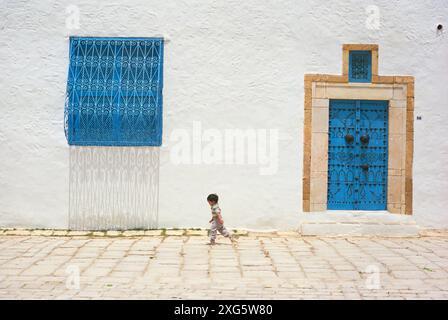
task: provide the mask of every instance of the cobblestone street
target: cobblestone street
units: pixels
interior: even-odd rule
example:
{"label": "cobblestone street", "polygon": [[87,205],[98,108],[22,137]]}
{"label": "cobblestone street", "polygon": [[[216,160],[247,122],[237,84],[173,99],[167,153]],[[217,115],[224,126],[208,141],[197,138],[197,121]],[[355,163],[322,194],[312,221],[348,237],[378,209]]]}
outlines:
{"label": "cobblestone street", "polygon": [[448,236],[428,236],[417,238],[345,238],[301,237],[292,233],[264,234],[250,233],[239,237],[233,245],[226,238],[218,237],[218,244],[212,247],[207,245],[207,238],[202,232],[193,233],[172,232],[172,235],[122,236],[40,236],[6,235],[0,236],[0,299],[234,299],[418,299],[448,299]]}

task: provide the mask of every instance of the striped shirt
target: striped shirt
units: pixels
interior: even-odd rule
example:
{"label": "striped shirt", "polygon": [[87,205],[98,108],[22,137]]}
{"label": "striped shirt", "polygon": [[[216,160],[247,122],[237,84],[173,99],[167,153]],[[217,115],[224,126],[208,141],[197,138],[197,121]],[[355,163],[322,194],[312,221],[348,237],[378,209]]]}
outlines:
{"label": "striped shirt", "polygon": [[212,216],[214,220],[218,219],[218,215],[221,213],[221,209],[219,207],[217,203],[212,206],[211,207]]}

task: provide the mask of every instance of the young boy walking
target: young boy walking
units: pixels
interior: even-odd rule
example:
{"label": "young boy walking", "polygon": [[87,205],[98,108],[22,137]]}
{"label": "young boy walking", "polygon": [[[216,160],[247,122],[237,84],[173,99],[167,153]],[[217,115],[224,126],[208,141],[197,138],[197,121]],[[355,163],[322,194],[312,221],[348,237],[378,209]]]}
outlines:
{"label": "young boy walking", "polygon": [[214,194],[209,194],[207,200],[211,208],[212,216],[211,220],[208,222],[211,223],[210,241],[209,244],[214,246],[216,239],[217,231],[223,235],[224,237],[228,237],[233,242],[233,238],[224,226],[224,222],[221,215],[221,210],[218,204],[218,195]]}

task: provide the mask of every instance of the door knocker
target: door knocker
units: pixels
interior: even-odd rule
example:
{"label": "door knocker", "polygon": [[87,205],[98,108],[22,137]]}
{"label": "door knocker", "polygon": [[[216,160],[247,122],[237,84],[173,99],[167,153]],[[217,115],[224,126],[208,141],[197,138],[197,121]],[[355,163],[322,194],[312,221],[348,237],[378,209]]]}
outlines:
{"label": "door knocker", "polygon": [[367,135],[362,135],[360,138],[360,139],[363,144],[367,144],[369,141],[369,136]]}
{"label": "door knocker", "polygon": [[361,165],[362,170],[364,171],[368,171],[369,169],[369,165],[368,164],[365,164]]}
{"label": "door knocker", "polygon": [[350,144],[351,143],[354,141],[354,136],[350,134],[347,134],[345,137],[345,141]]}

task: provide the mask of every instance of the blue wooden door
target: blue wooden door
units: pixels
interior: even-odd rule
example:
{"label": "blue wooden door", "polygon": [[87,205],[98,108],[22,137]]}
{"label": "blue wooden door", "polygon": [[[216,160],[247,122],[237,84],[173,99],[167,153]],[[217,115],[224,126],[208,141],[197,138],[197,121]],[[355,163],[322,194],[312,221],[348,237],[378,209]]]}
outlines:
{"label": "blue wooden door", "polygon": [[387,172],[388,150],[388,101],[352,100],[330,100],[328,167],[328,209],[333,210],[385,210],[387,203]]}

